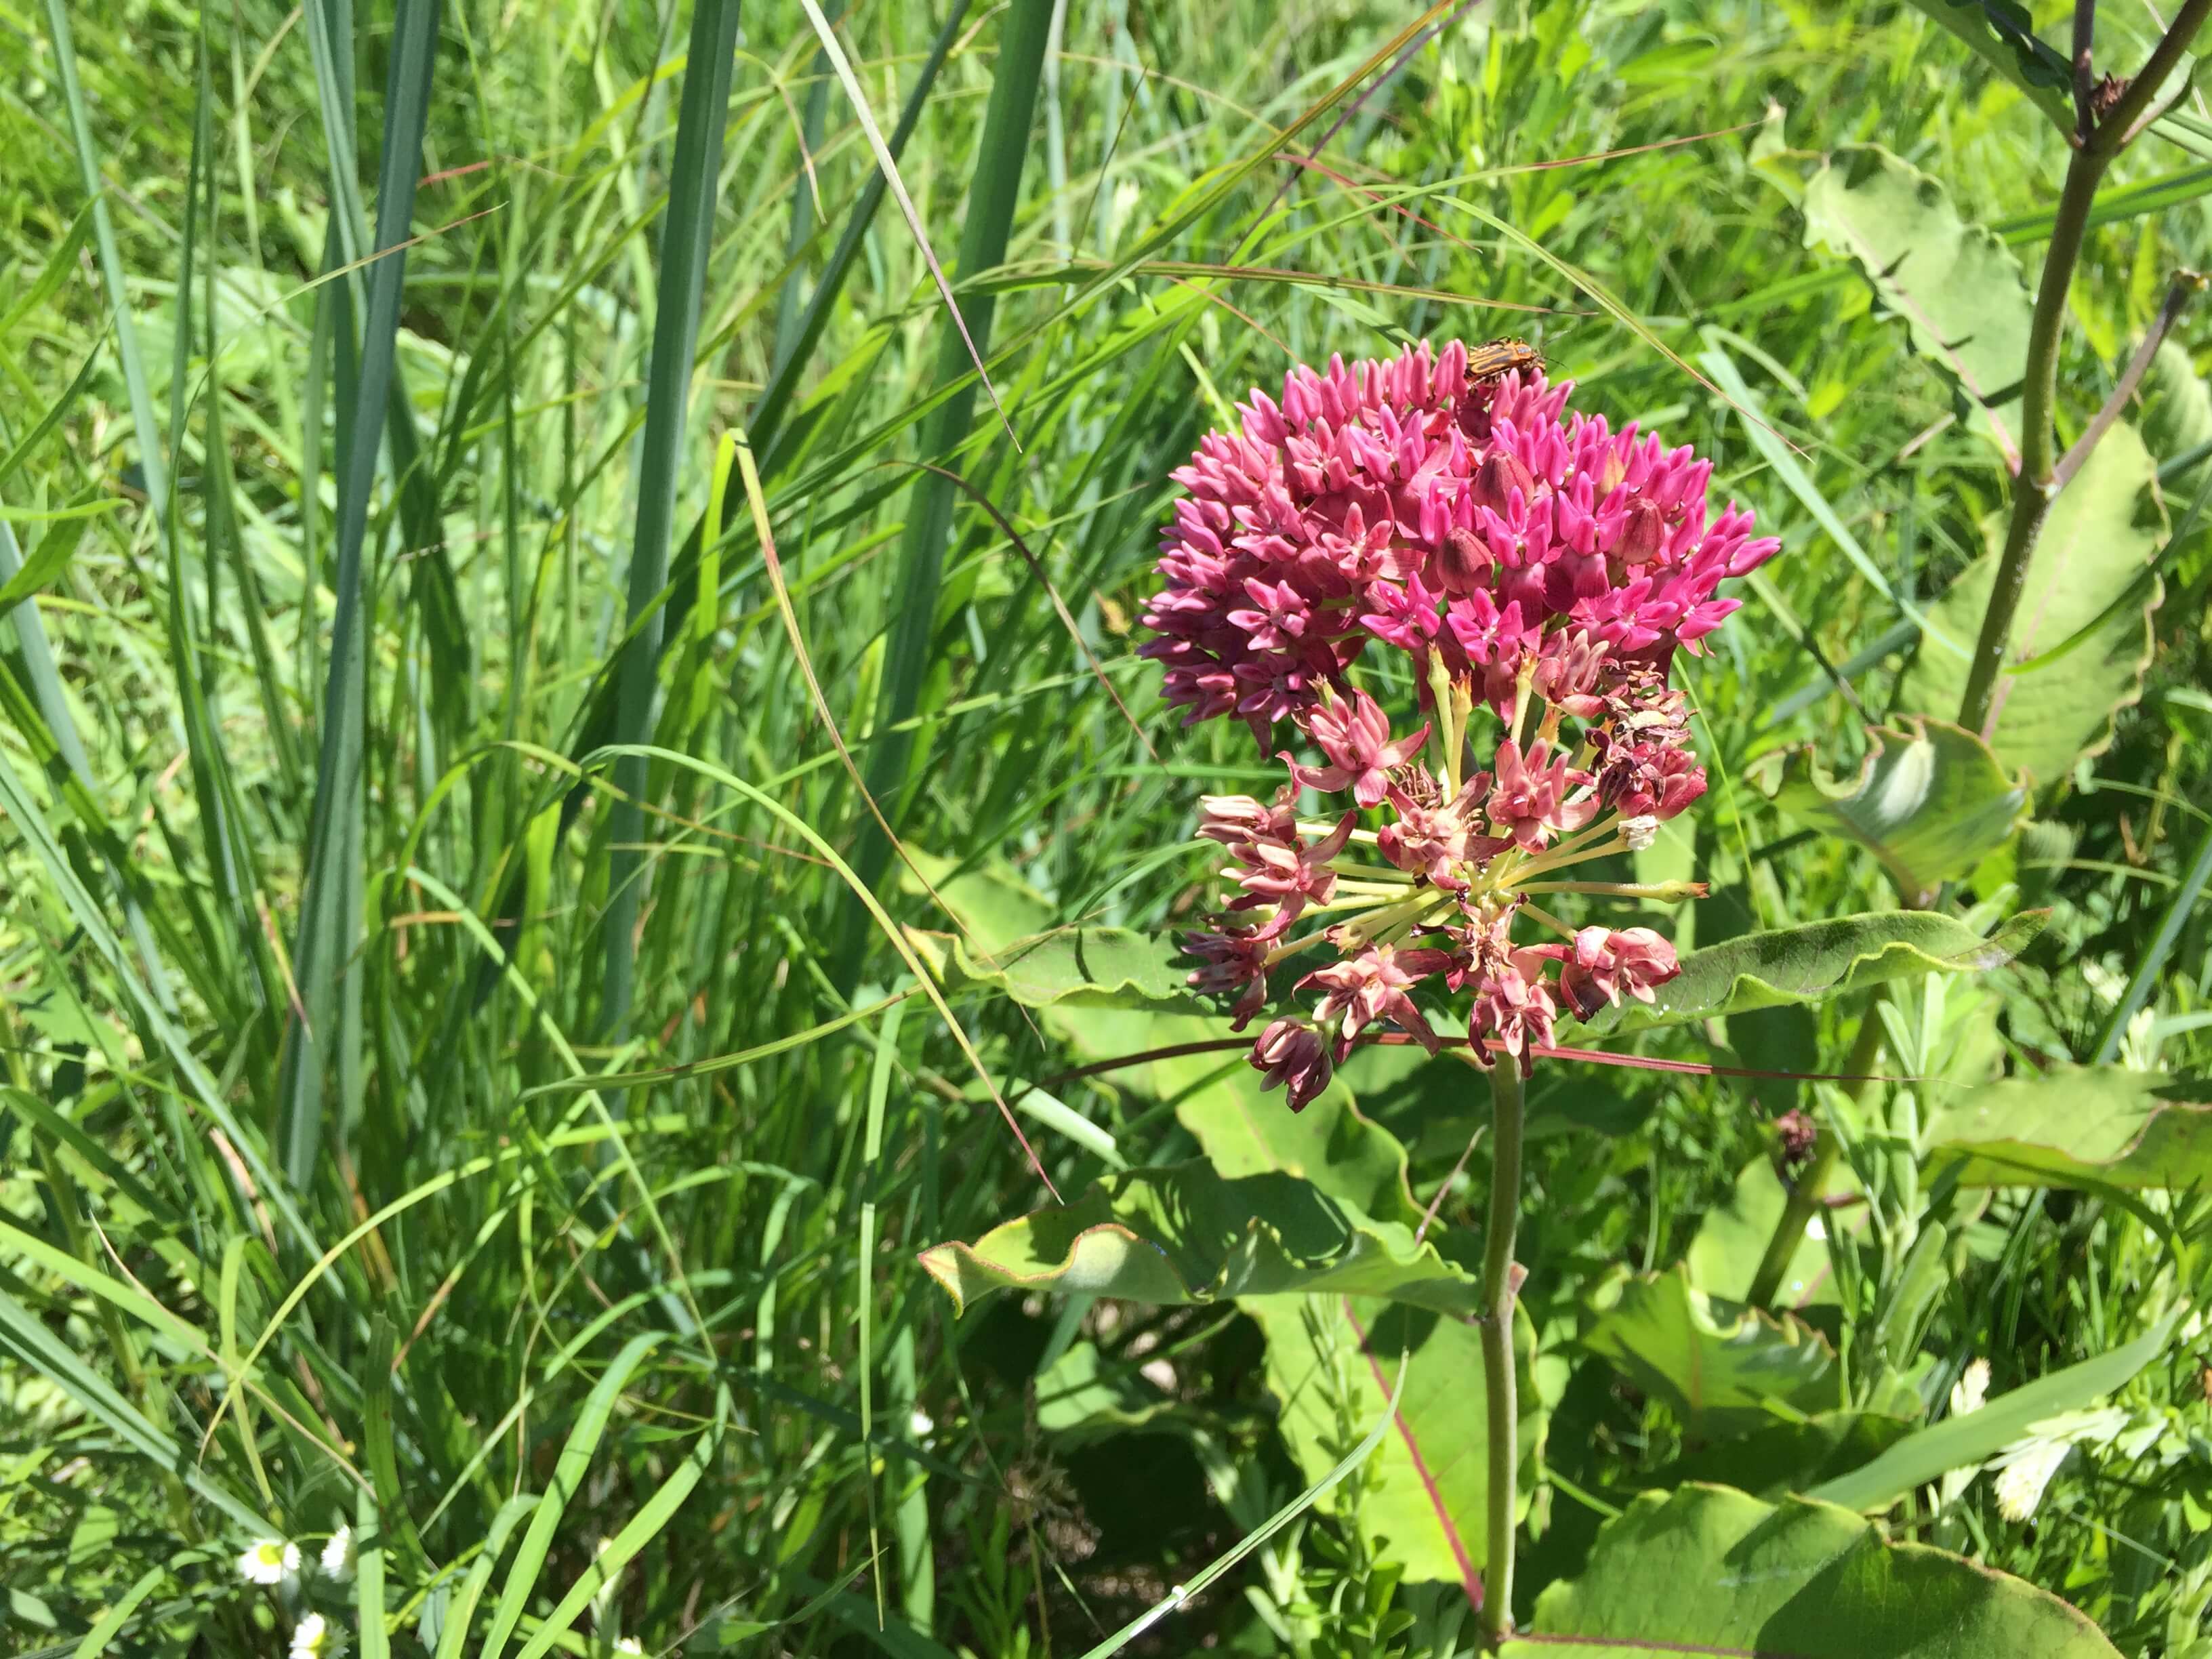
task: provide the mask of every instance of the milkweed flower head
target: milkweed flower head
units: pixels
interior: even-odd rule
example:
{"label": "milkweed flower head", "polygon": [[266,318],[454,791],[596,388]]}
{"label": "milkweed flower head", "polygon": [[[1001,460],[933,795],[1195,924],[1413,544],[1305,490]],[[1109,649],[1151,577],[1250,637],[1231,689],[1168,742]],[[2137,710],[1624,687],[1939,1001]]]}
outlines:
{"label": "milkweed flower head", "polygon": [[[1182,489],[1164,532],[1143,653],[1164,665],[1164,694],[1187,722],[1234,717],[1285,764],[1286,781],[1273,799],[1206,797],[1200,834],[1224,848],[1235,893],[1215,927],[1189,936],[1196,988],[1230,997],[1239,1030],[1270,1006],[1271,977],[1313,1003],[1266,1024],[1251,1060],[1298,1109],[1317,1094],[1367,1027],[1388,1024],[1433,1051],[1440,1042],[1424,1006],[1463,1008],[1478,1060],[1500,1049],[1525,1067],[1562,1011],[1583,1018],[1625,997],[1645,1000],[1680,970],[1671,945],[1650,928],[1570,927],[1534,902],[1547,892],[1593,889],[1565,873],[1576,864],[1644,846],[1706,788],[1690,744],[1687,701],[1668,681],[1677,653],[1694,653],[1741,602],[1717,592],[1778,550],[1735,505],[1711,509],[1709,460],[1568,407],[1572,385],[1517,371],[1486,375],[1458,343],[1379,361],[1292,369],[1278,399],[1253,392],[1235,431],[1210,433],[1174,478]],[[1677,883],[1666,889],[1604,888],[1622,896],[1682,899],[1699,890]],[[1304,792],[1336,799],[1326,814],[1302,816]]]}

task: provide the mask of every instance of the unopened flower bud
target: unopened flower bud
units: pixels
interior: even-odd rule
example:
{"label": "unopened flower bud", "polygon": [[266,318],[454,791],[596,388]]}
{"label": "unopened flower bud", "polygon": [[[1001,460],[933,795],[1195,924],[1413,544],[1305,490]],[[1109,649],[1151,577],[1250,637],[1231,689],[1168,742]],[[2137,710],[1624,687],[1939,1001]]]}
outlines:
{"label": "unopened flower bud", "polygon": [[1334,1073],[1334,1061],[1320,1035],[1303,1020],[1286,1018],[1271,1023],[1255,1042],[1249,1059],[1252,1067],[1263,1073],[1263,1091],[1287,1085],[1288,1103],[1293,1112],[1299,1111],[1326,1087]]}
{"label": "unopened flower bud", "polygon": [[1437,554],[1437,566],[1439,582],[1444,592],[1453,596],[1468,595],[1483,588],[1495,559],[1471,530],[1455,526],[1446,532]]}
{"label": "unopened flower bud", "polygon": [[1475,477],[1473,496],[1477,502],[1502,514],[1507,510],[1512,491],[1518,489],[1525,501],[1534,494],[1534,479],[1525,464],[1509,450],[1494,447],[1483,462]]}
{"label": "unopened flower bud", "polygon": [[1645,564],[1656,558],[1664,544],[1667,533],[1666,516],[1658,504],[1649,497],[1639,495],[1628,505],[1624,529],[1614,552],[1623,564],[1631,568]]}

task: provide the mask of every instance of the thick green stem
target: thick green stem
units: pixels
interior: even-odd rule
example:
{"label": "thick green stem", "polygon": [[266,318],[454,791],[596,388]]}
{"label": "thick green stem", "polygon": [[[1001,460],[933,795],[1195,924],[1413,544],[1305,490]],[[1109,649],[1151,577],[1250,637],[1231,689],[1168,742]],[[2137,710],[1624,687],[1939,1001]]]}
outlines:
{"label": "thick green stem", "polygon": [[[1808,1226],[1824,1196],[1826,1182],[1839,1155],[1840,1141],[1832,1127],[1820,1129],[1812,1157],[1797,1178],[1756,1271],[1747,1299],[1752,1306],[1764,1307],[1771,1302],[1807,1232]],[[1864,1094],[1869,1074],[1881,1053],[1883,1026],[1878,1004],[1869,1005],[1844,1069],[1852,1079],[1842,1085],[1848,1097],[1855,1102]]]}
{"label": "thick green stem", "polygon": [[1523,1119],[1522,1083],[1517,1064],[1511,1056],[1501,1056],[1492,1068],[1493,1168],[1489,1197],[1484,1267],[1485,1316],[1481,1328],[1487,1419],[1488,1500],[1484,1599],[1480,1616],[1484,1649],[1495,1651],[1510,1632],[1517,1509],[1517,1400],[1512,1346],[1518,1273],[1513,1261],[1521,1184]]}
{"label": "thick green stem", "polygon": [[2161,85],[2212,9],[2212,0],[2187,0],[2139,75],[2087,131],[2078,134],[2064,180],[2037,295],[2023,380],[2020,469],[2003,548],[1961,701],[1959,725],[1987,736],[2004,654],[2043,525],[2059,489],[2053,422],[2057,360],[2070,281],[2081,252],[2097,189],[2110,162],[2147,120]]}
{"label": "thick green stem", "polygon": [[2039,537],[2057,490],[2053,421],[2057,356],[2068,293],[2087,231],[2089,210],[2110,157],[2086,147],[2073,153],[2062,190],[2033,313],[2023,386],[2020,465],[2003,549],[1961,701],[1959,725],[1979,732],[1989,722],[1998,675]]}

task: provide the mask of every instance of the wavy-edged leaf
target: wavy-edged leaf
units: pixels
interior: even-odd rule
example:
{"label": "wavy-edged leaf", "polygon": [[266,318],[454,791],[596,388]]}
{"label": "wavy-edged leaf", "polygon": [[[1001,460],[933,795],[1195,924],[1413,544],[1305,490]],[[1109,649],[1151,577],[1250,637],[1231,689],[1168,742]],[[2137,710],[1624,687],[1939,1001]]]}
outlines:
{"label": "wavy-edged leaf", "polygon": [[1988,745],[1971,732],[1942,720],[1909,718],[1896,726],[1869,729],[1870,748],[1856,778],[1836,778],[1826,771],[1810,746],[1770,752],[1751,763],[1746,774],[1787,815],[1808,826],[1856,842],[1873,853],[1893,878],[1907,903],[1925,903],[1942,881],[1965,877],[2015,832],[2029,811],[2029,792],[2023,781],[2008,776]]}
{"label": "wavy-edged leaf", "polygon": [[2086,1188],[2191,1188],[2212,1183],[2212,1099],[2203,1085],[2116,1066],[2066,1066],[2039,1075],[2008,1078],[1963,1093],[1936,1108],[1923,1125],[1923,1139],[1931,1167],[1958,1169],[1958,1179],[1966,1186],[2045,1185]]}
{"label": "wavy-edged leaf", "polygon": [[948,996],[966,991],[1002,994],[1029,1007],[1188,1010],[1205,1006],[1188,989],[1188,966],[1177,961],[1174,940],[1115,927],[1077,927],[1060,929],[990,948],[972,948],[953,935],[908,927],[905,933],[916,954],[930,969]]}
{"label": "wavy-edged leaf", "polygon": [[1932,912],[1876,912],[1741,936],[1682,957],[1680,975],[1657,990],[1650,1005],[1630,1000],[1601,1010],[1580,1029],[1596,1036],[1685,1023],[1789,1003],[1812,1001],[1884,981],[1931,972],[1986,971],[2014,958],[2045,926],[2047,912],[2030,911],[2014,915],[1985,937],[1952,917]]}
{"label": "wavy-edged leaf", "polygon": [[1606,1358],[1648,1395],[1663,1399],[1692,1434],[1723,1435],[1758,1426],[1774,1419],[1767,1402],[1775,1401],[1803,1415],[1843,1406],[1841,1370],[1826,1339],[1798,1320],[1713,1299],[1692,1286],[1681,1267],[1657,1274],[1617,1273],[1597,1286],[1589,1297],[1591,1316],[1580,1338],[1583,1346]]}
{"label": "wavy-edged leaf", "polygon": [[1079,1339],[1034,1380],[1037,1426],[1070,1445],[1149,1426],[1166,1414],[1180,1410],[1179,1404],[1141,1375],[1119,1366],[1109,1370],[1094,1343]]}
{"label": "wavy-edged leaf", "polygon": [[2117,1652],[2089,1619],[2046,1591],[1930,1547],[1888,1543],[1874,1524],[1841,1507],[1793,1498],[1772,1505],[1725,1486],[1694,1485],[1639,1497],[1600,1532],[1584,1573],[1544,1590],[1527,1638],[1505,1642],[1505,1659],[1556,1659],[1562,1655],[1621,1659],[1678,1659],[1685,1653],[1820,1659],[2118,1659]]}
{"label": "wavy-edged leaf", "polygon": [[932,892],[957,922],[971,949],[989,954],[1004,945],[1050,933],[1058,919],[1056,906],[1002,859],[994,858],[970,864],[908,845],[901,873],[902,890],[920,897]]}
{"label": "wavy-edged leaf", "polygon": [[[1267,1376],[1282,1409],[1278,1425],[1308,1480],[1317,1479],[1343,1454],[1346,1425],[1363,1425],[1380,1417],[1397,1382],[1401,1355],[1409,1369],[1396,1417],[1364,1476],[1358,1516],[1363,1531],[1382,1558],[1403,1565],[1408,1580],[1457,1583],[1479,1604],[1479,1564],[1486,1559],[1487,1496],[1486,1401],[1479,1328],[1470,1321],[1355,1297],[1267,1297],[1244,1304],[1267,1336]],[[1520,1513],[1525,1515],[1548,1418],[1532,1371],[1535,1334],[1525,1312],[1516,1309],[1515,1341]]]}
{"label": "wavy-edged leaf", "polygon": [[2018,258],[1992,232],[1960,216],[1942,184],[1877,144],[1839,147],[1806,186],[1802,205],[1807,246],[1824,246],[1853,258],[1886,308],[1906,321],[1913,351],[1933,362],[1982,410],[1990,430],[2010,465],[2017,465],[2020,385],[2033,307]]}
{"label": "wavy-edged leaf", "polygon": [[[1173,1057],[1152,1062],[1153,1086],[1161,1097],[1176,1101],[1176,1119],[1193,1134],[1213,1166],[1227,1177],[1277,1171],[1310,1180],[1326,1194],[1378,1218],[1416,1224],[1422,1212],[1409,1191],[1407,1151],[1395,1136],[1360,1113],[1351,1091],[1338,1079],[1302,1111],[1291,1113],[1279,1093],[1267,1093],[1243,1054],[1203,1054]],[[1163,1046],[1221,1035],[1218,1023],[1187,1017],[1154,1021],[1155,1042]],[[1454,1060],[1428,1062],[1452,1066],[1468,1078],[1470,1089],[1482,1087],[1479,1075]]]}
{"label": "wavy-edged leaf", "polygon": [[2075,115],[2071,101],[2071,76],[2065,58],[2035,34],[2032,15],[2015,0],[1911,0],[1917,8],[1959,39],[2026,95],[2065,133],[2075,131]]}
{"label": "wavy-edged leaf", "polygon": [[2028,1432],[2033,1423],[2079,1408],[2125,1384],[2163,1351],[2181,1315],[2176,1310],[2148,1332],[2123,1346],[2003,1393],[1974,1412],[1955,1414],[1901,1441],[1862,1468],[1813,1489],[1808,1496],[1829,1503],[1869,1512],[1884,1509],[1905,1494],[1953,1470],[1979,1464]]}
{"label": "wavy-edged leaf", "polygon": [[1096,1183],[1069,1206],[1037,1212],[996,1227],[971,1245],[954,1241],[923,1250],[918,1259],[963,1310],[998,1288],[1059,1290],[1162,1304],[1213,1304],[1240,1297],[1328,1291],[1397,1300],[1450,1314],[1472,1314],[1481,1304],[1476,1281],[1400,1222],[1376,1220],[1306,1181],[1279,1172],[1226,1179],[1202,1158],[1178,1164],[1130,1170]]}
{"label": "wavy-edged leaf", "polygon": [[2212,390],[2197,371],[2186,349],[2172,337],[2162,341],[2154,356],[2143,388],[2144,414],[2141,430],[2147,447],[2161,463],[2160,484],[2170,501],[2186,501],[2194,493],[2209,462],[2201,459],[2172,472],[2166,471],[2179,458],[2212,442]]}
{"label": "wavy-edged leaf", "polygon": [[[2054,661],[2000,678],[1992,745],[2003,765],[2028,773],[2036,784],[2063,779],[2080,756],[2099,754],[2109,743],[2113,714],[2138,700],[2153,649],[2151,615],[2162,598],[2162,582],[2152,581],[2139,605],[2131,603],[2098,620],[2141,576],[2159,547],[2159,532],[2141,514],[2157,469],[2135,428],[2115,422],[2054,503],[2045,525],[2021,598],[2006,661],[2021,664],[2097,623],[2086,642]],[[2003,526],[1994,518],[1984,525],[1990,549],[1960,575],[1930,609],[1937,626],[1972,637],[1978,633],[1994,581]],[[1967,666],[1941,652],[1919,652],[1899,692],[1899,707],[1948,713],[1959,708]]]}

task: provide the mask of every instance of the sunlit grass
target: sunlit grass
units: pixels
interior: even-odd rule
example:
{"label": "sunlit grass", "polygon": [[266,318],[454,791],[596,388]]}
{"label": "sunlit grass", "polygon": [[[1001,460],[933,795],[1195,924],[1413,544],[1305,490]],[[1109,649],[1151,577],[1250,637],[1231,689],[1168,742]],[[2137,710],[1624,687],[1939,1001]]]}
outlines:
{"label": "sunlit grass", "polygon": [[[1944,387],[1850,281],[1802,246],[1787,162],[1877,137],[2033,241],[2054,164],[2036,116],[1917,14],[1469,8],[1304,160],[1421,30],[1403,8],[1072,7],[1048,63],[1045,5],[825,7],[968,327],[961,333],[799,6],[182,4],[53,5],[0,16],[0,579],[38,574],[0,637],[0,1560],[5,1651],[72,1655],[106,1608],[162,1650],[282,1653],[289,1620],[233,1570],[251,1538],[360,1534],[361,1569],[305,1593],[362,1643],[459,1655],[764,1642],[762,1651],[1084,1652],[1297,1498],[1247,1320],[1034,1298],[955,1321],[912,1255],[1045,1201],[1011,1123],[1071,1195],[1109,1161],[1002,1093],[1120,1051],[1110,1023],[1075,1045],[1005,1002],[933,1006],[896,925],[988,932],[1000,915],[1160,929],[1188,918],[1209,866],[1184,841],[1201,789],[1258,781],[1241,736],[1161,719],[1136,631],[1171,469],[1248,386],[1415,337],[1525,336],[1591,405],[1699,443],[1788,547],[1768,573],[1796,629],[1756,599],[1692,681],[1715,798],[1680,869],[1714,884],[1697,939],[1890,902],[1878,870],[1840,844],[1796,841],[1740,769],[1782,738],[1857,742],[1814,647],[1878,714],[1895,689],[1912,613],[1974,555],[2001,484]],[[1605,1265],[1674,1262],[1796,1088],[1584,1069],[1532,1085],[1529,1307],[1551,1352]],[[2204,794],[2201,549],[2170,575],[2160,663],[2114,744],[2046,813],[2075,836],[2016,872],[2079,957],[2125,984],[2203,833],[2178,807]],[[2198,1215],[2021,1192],[1980,1217],[1930,1326],[1924,1385],[1939,1393],[1976,1354],[2014,1382],[2136,1336],[2130,1301],[2160,1273],[2203,1295]],[[2202,1571],[2172,1470],[2118,1492],[2063,1480],[2032,1532],[1978,1493],[1941,1541],[2064,1592],[2141,1650]],[[2086,419],[2174,266],[2209,258],[2188,200],[2093,238],[2067,420]],[[1284,1608],[1388,1575],[1338,1521],[1305,1516],[1142,1640],[1272,1642],[1242,1587]],[[1119,1382],[1164,1364],[1176,1389],[1164,1427],[1103,1447],[1041,1425],[1036,1376],[1081,1339]],[[1588,1367],[1568,1385],[1551,1444],[1566,1484],[1614,1494],[1680,1449]],[[2088,1055],[2114,1000],[2053,955],[2002,992],[2018,1048]],[[1659,1038],[1656,1051],[1805,1072],[1838,1063],[1857,1009]],[[1059,1091],[1132,1164],[1194,1151],[1146,1075],[1101,1073]],[[1354,1085],[1410,1146],[1425,1200],[1466,1146],[1465,1106],[1381,1069]],[[2187,1073],[2210,1046],[2201,917],[2170,939],[2163,1065]],[[1428,1586],[1391,1651],[1449,1653],[1473,1639]],[[1573,1561],[1595,1517],[1559,1486],[1530,1559]],[[1725,351],[1773,441],[1693,374]],[[1481,1150],[1443,1219],[1465,1238],[1484,1191]],[[2116,185],[2196,165],[2152,147]]]}

